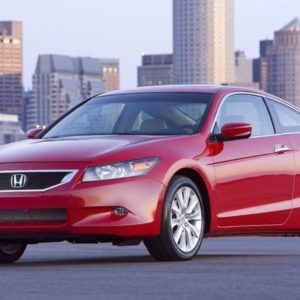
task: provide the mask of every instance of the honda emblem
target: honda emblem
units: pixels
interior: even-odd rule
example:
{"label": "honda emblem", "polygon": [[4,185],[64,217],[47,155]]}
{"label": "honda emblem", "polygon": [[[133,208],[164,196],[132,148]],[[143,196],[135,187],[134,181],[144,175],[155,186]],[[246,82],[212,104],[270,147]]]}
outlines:
{"label": "honda emblem", "polygon": [[27,179],[26,175],[22,174],[15,174],[11,176],[11,187],[14,188],[23,188],[25,186]]}

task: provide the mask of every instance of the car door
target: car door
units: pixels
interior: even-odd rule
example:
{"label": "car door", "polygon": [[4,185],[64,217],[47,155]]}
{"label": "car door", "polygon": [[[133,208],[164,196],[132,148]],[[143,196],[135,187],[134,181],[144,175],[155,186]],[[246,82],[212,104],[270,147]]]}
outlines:
{"label": "car door", "polygon": [[274,120],[274,124],[276,129],[279,134],[285,135],[289,139],[294,151],[295,159],[295,179],[293,197],[292,205],[293,209],[293,213],[291,216],[292,220],[291,221],[295,224],[296,228],[299,228],[300,209],[300,111],[286,104],[276,100],[270,99],[266,99],[272,115]]}
{"label": "car door", "polygon": [[256,95],[236,94],[223,99],[218,112],[214,126],[214,134],[218,134],[224,124],[233,123],[250,123],[252,127],[252,133],[250,138],[223,142],[222,149],[219,153],[213,156],[215,175],[215,187],[217,202],[216,206],[218,227],[226,227],[280,225],[286,221],[291,211],[294,167],[294,159],[289,140],[285,135],[275,135],[274,127],[264,99]]}

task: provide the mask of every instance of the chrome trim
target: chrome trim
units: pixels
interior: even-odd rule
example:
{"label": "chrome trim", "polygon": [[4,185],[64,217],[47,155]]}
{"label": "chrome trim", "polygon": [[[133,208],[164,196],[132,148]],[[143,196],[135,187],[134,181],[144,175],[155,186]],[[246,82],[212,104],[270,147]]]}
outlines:
{"label": "chrome trim", "polygon": [[275,145],[274,148],[274,153],[282,153],[290,150],[288,146],[284,145]]}
{"label": "chrome trim", "polygon": [[12,176],[11,174],[10,184],[11,182],[11,187],[17,189],[22,189],[26,184],[27,180],[27,176],[24,174],[13,174]]}
{"label": "chrome trim", "polygon": [[[248,92],[244,91],[246,92],[233,92],[226,95],[221,100],[216,113],[213,120],[210,132],[209,134],[212,135],[214,127],[216,123],[216,120],[224,103],[224,102],[228,97],[236,95],[249,95],[256,96],[262,98],[265,102],[267,98],[268,99],[275,101],[284,105],[300,113],[300,108],[299,108],[284,100],[276,97],[272,95],[265,95],[253,92]],[[264,137],[279,136],[283,135],[300,134],[300,132],[292,132],[288,133],[275,133],[271,135],[263,135],[250,137],[249,139],[260,138]],[[272,118],[271,115],[270,118]]]}
{"label": "chrome trim", "polygon": [[29,173],[63,173],[67,172],[70,174],[68,174],[62,179],[61,183],[52,186],[45,189],[36,189],[32,190],[28,189],[16,190],[0,190],[0,193],[13,193],[18,192],[16,193],[25,192],[44,192],[65,184],[70,182],[75,176],[78,172],[80,170],[60,169],[52,169],[50,170],[12,170],[0,171],[0,174],[8,174]]}

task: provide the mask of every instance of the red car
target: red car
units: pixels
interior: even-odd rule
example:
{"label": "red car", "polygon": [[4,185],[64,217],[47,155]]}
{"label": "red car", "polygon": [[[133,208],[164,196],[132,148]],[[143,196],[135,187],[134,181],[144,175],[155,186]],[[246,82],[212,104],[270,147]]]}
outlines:
{"label": "red car", "polygon": [[300,235],[300,111],[288,103],[269,94],[240,88],[220,86],[165,86],[115,92],[93,97],[77,106],[43,131],[37,129],[30,131],[28,140],[0,147],[0,259],[2,263],[14,262],[22,255],[27,244],[43,242],[68,241],[73,243],[110,242],[116,245],[133,245],[143,241],[152,256],[159,260],[190,260],[198,251],[204,237],[232,235]]}

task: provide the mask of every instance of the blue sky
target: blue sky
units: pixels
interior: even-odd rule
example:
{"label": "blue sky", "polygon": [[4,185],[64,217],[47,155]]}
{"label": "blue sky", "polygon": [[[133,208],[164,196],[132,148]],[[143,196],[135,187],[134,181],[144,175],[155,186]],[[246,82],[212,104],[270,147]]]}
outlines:
{"label": "blue sky", "polygon": [[[38,54],[52,53],[79,56],[104,57],[118,57],[121,61],[121,88],[131,88],[136,86],[136,68],[140,61],[140,53],[170,53],[172,49],[172,0],[56,0],[46,1],[28,0],[24,1],[16,0],[1,0],[0,20],[19,20],[24,22],[24,82],[26,87],[31,86],[31,77],[34,70]],[[235,47],[240,50],[244,49],[248,57],[255,57],[258,53],[258,41],[267,37],[272,39],[274,30],[279,29],[296,17],[300,17],[300,0],[236,0],[235,17]]]}

